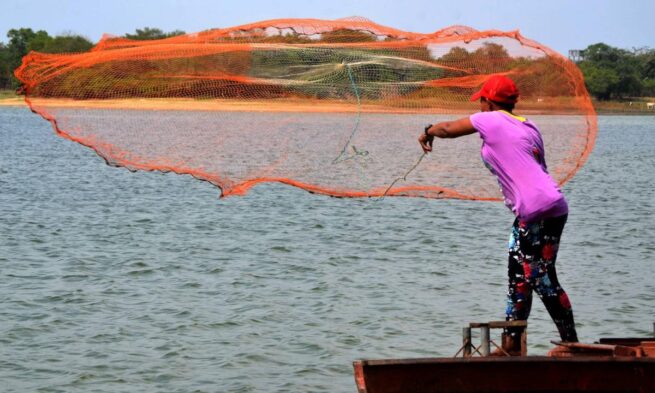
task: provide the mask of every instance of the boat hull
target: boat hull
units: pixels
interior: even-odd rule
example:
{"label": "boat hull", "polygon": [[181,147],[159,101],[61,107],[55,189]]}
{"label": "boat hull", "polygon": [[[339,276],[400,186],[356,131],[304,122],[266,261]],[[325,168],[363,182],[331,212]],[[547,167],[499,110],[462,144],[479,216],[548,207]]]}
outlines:
{"label": "boat hull", "polygon": [[603,357],[585,357],[559,358],[532,356],[528,357],[482,358],[447,358],[364,360],[354,362],[356,384],[360,393],[415,393],[520,392],[655,392],[655,358]]}

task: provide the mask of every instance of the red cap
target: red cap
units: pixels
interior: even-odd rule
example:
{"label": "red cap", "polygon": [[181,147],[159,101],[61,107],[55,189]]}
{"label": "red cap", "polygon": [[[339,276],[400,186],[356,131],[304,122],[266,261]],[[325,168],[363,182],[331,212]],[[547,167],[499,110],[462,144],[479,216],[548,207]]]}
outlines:
{"label": "red cap", "polygon": [[493,75],[483,84],[482,89],[471,96],[471,101],[476,101],[482,97],[492,101],[503,103],[514,104],[518,101],[519,92],[514,82],[509,78],[503,75]]}

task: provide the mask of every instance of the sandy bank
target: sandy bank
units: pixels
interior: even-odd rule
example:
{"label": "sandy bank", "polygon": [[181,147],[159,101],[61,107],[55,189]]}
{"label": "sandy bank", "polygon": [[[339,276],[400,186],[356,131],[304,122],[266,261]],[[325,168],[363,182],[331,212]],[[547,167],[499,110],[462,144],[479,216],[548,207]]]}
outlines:
{"label": "sandy bank", "polygon": [[16,96],[18,97],[4,98],[0,98],[0,106],[25,106],[26,104],[23,97],[22,97]]}
{"label": "sandy bank", "polygon": [[[161,99],[157,98],[139,99],[114,99],[92,100],[54,99],[32,98],[32,103],[35,108],[44,107],[102,109],[140,110],[181,110],[204,111],[230,111],[253,112],[312,112],[325,113],[329,112],[342,113],[355,113],[360,111],[374,113],[404,113],[469,112],[475,108],[438,108],[434,107],[412,108],[393,107],[377,104],[363,104],[360,108],[357,104],[340,101],[321,101],[294,99],[272,100],[240,100],[218,99],[197,100],[193,99]],[[0,105],[5,106],[25,105],[24,98],[14,98],[0,99]]]}
{"label": "sandy bank", "polygon": [[[443,101],[431,103],[426,101],[414,102],[405,102],[405,108],[400,101],[390,104],[378,103],[362,103],[361,107],[354,102],[302,99],[294,98],[284,99],[250,100],[210,99],[203,100],[178,98],[168,99],[153,98],[143,99],[136,98],[126,99],[81,100],[52,98],[33,98],[32,102],[35,109],[52,107],[65,108],[140,110],[170,110],[215,111],[263,112],[303,112],[326,113],[356,113],[360,111],[366,113],[461,114],[470,114],[479,110],[479,106],[475,103],[462,102],[445,105]],[[580,109],[537,105],[527,102],[517,107],[517,112],[525,114],[582,114]],[[25,105],[23,97],[0,98],[0,106],[20,106]]]}

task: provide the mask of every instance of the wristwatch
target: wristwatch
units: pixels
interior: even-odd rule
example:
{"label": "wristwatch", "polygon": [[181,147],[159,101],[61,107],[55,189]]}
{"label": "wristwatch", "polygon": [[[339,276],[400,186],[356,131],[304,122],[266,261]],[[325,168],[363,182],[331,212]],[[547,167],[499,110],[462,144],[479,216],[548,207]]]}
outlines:
{"label": "wristwatch", "polygon": [[427,124],[429,125],[425,126],[424,131],[425,135],[429,137],[431,136],[428,132],[428,130],[434,125],[432,124]]}

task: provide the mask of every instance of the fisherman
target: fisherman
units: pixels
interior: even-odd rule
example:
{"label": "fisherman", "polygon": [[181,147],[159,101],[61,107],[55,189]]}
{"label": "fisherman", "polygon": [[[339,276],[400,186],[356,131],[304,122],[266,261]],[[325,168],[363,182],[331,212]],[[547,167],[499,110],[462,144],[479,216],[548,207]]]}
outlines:
{"label": "fisherman", "polygon": [[[512,113],[520,94],[512,79],[502,75],[494,75],[485,82],[480,90],[471,97],[471,101],[480,101],[481,112],[461,119],[428,126],[418,139],[425,154],[431,152],[434,138],[456,138],[478,132],[482,140],[481,154],[484,164],[497,178],[506,204],[515,216],[509,241],[508,276],[508,285],[506,317],[508,321],[528,319],[531,308],[533,290],[537,292],[558,329],[562,342],[578,342],[571,305],[567,295],[557,279],[555,264],[560,239],[568,214],[568,205],[557,184],[547,171],[542,137],[536,125],[530,120]],[[503,333],[503,349],[512,354],[520,354],[520,330],[509,328]]]}

